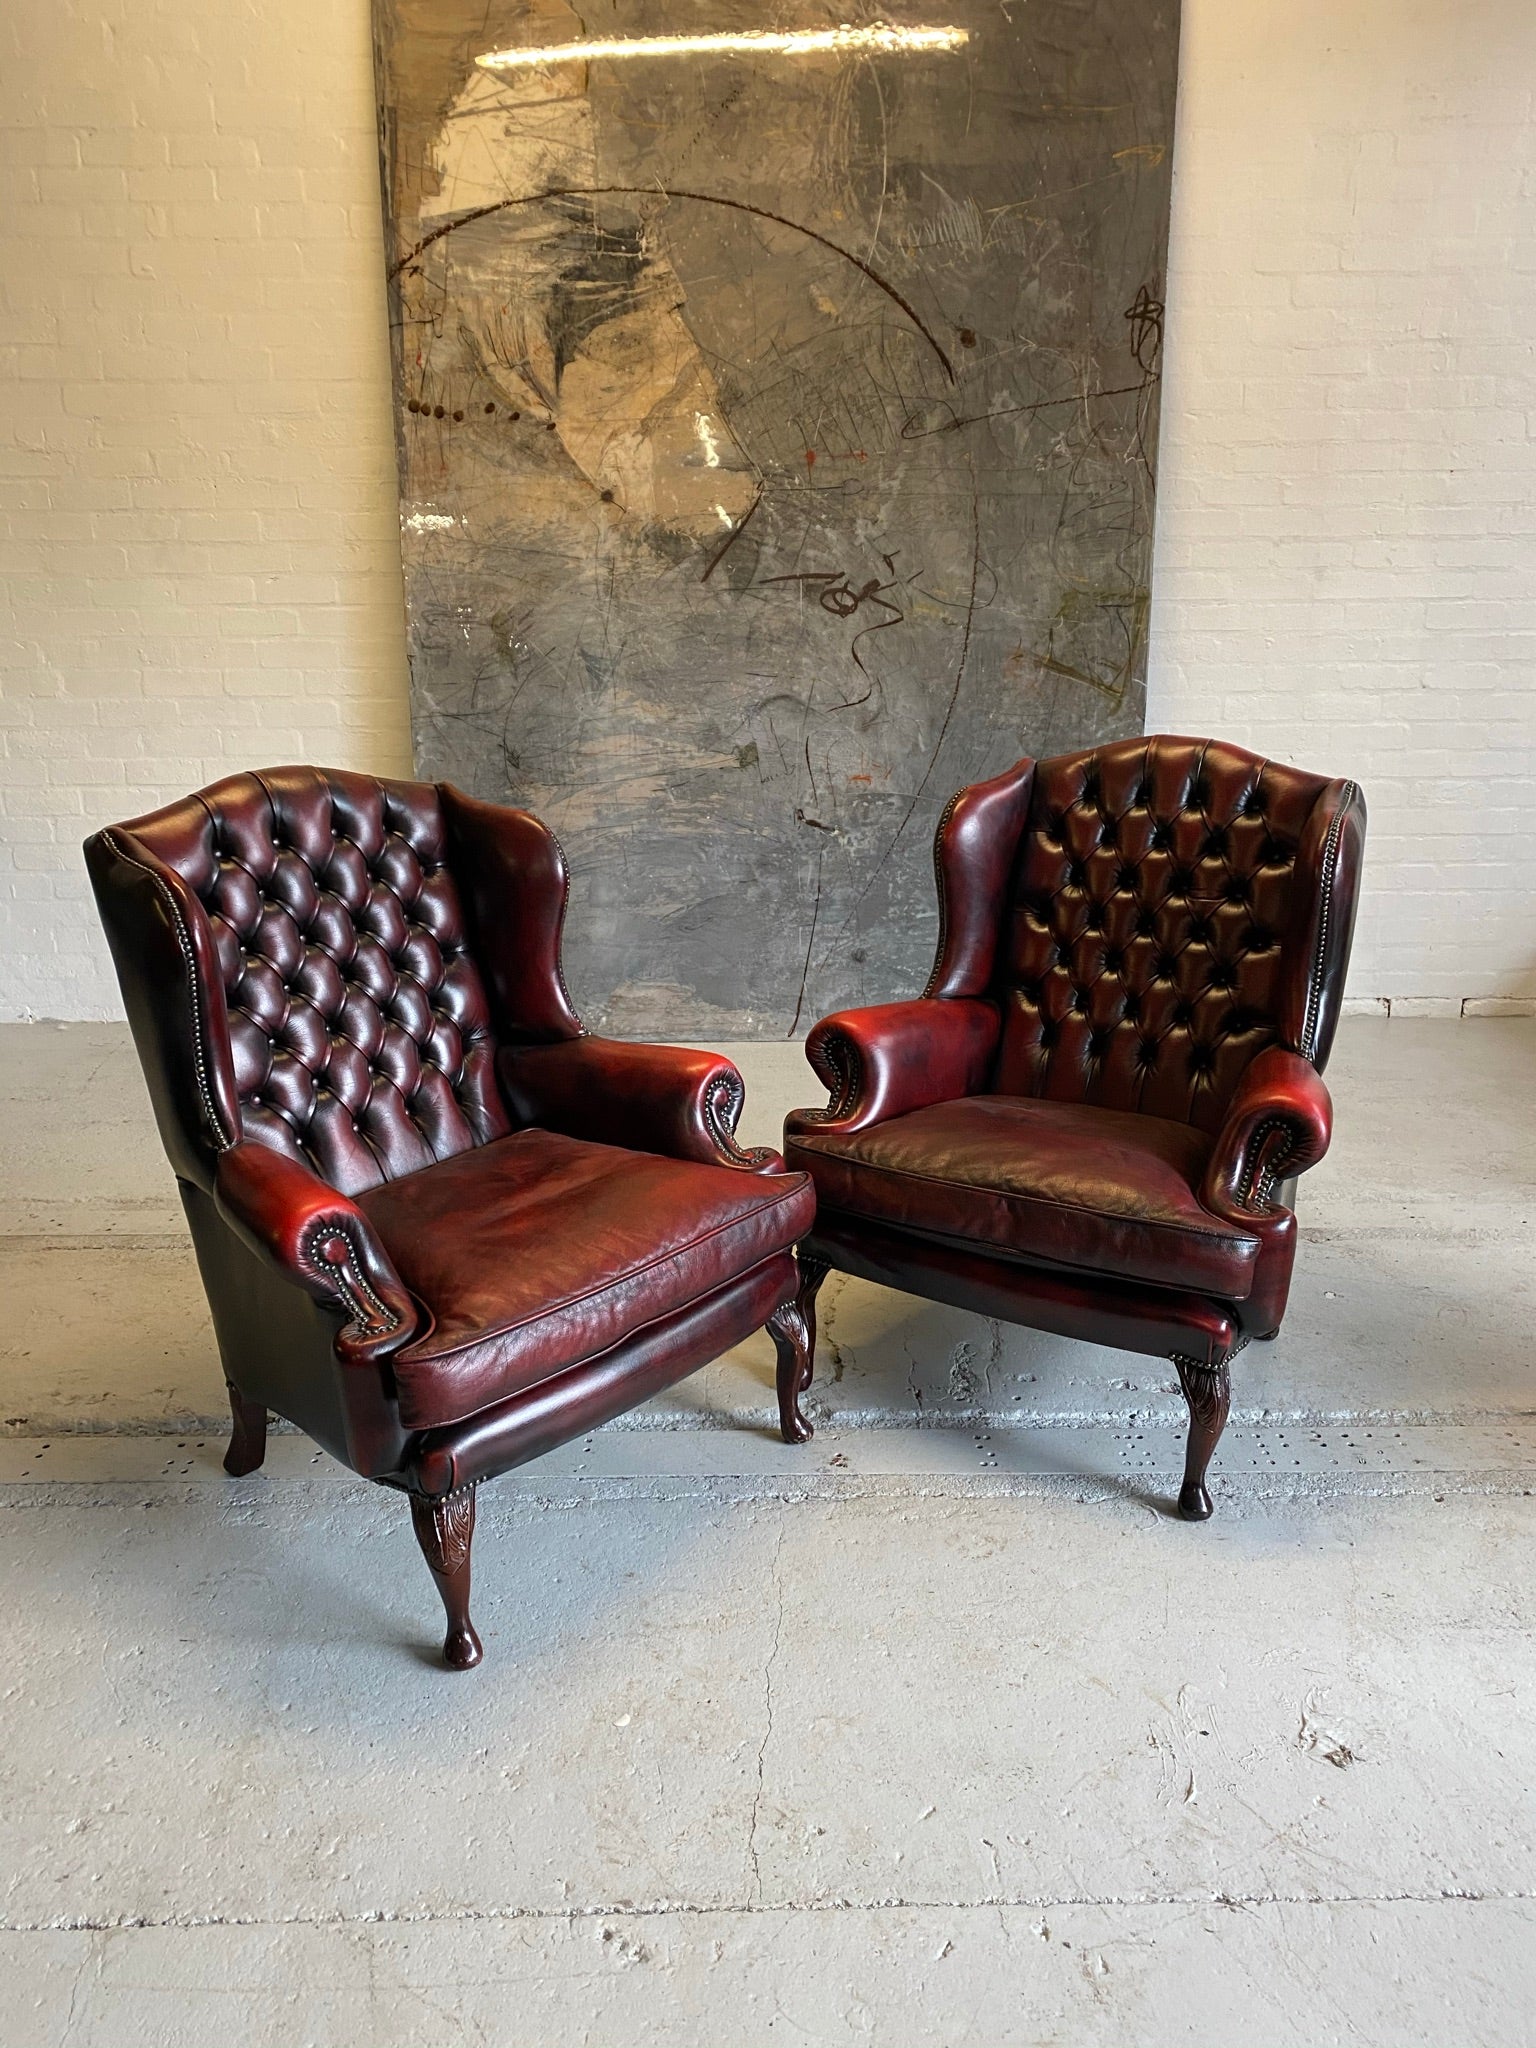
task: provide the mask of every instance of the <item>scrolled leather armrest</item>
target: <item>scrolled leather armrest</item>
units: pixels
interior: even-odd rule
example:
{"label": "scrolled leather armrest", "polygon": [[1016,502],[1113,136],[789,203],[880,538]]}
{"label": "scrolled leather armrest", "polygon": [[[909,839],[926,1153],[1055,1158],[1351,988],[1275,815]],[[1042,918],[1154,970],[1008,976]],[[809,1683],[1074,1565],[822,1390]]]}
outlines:
{"label": "scrolled leather armrest", "polygon": [[929,1105],[977,1092],[985,1082],[1000,1034],[1000,1016],[994,1004],[977,998],[927,998],[836,1013],[815,1026],[805,1043],[806,1058],[832,1094],[826,1109],[793,1111],[785,1126],[788,1135],[846,1134]]}
{"label": "scrolled leather armrest", "polygon": [[1322,1078],[1308,1060],[1282,1047],[1271,1046],[1254,1058],[1239,1083],[1210,1156],[1198,1193],[1202,1205],[1214,1213],[1249,1219],[1275,1213],[1272,1195],[1276,1183],[1309,1169],[1325,1155],[1331,1137],[1332,1102]]}
{"label": "scrolled leather armrest", "polygon": [[367,1364],[383,1359],[413,1337],[420,1320],[417,1308],[363,1212],[303,1165],[259,1143],[246,1139],[218,1156],[213,1197],[221,1216],[252,1250],[323,1305],[343,1313],[348,1320],[336,1340],[337,1353],[344,1363]]}
{"label": "scrolled leather armrest", "polygon": [[498,1068],[504,1095],[514,1119],[579,1138],[680,1159],[762,1173],[786,1172],[781,1155],[767,1148],[742,1149],[736,1142],[735,1133],[746,1090],[736,1066],[720,1055],[684,1048],[583,1036],[547,1045],[503,1048]]}

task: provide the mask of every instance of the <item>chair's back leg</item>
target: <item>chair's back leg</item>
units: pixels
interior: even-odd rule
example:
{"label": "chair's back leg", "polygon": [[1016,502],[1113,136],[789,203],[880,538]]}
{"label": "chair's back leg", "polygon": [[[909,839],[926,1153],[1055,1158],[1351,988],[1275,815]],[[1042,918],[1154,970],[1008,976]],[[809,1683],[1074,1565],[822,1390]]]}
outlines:
{"label": "chair's back leg", "polygon": [[261,1466],[265,1457],[268,1414],[265,1404],[247,1397],[231,1382],[227,1382],[233,1424],[231,1439],[223,1461],[225,1470],[232,1476],[245,1476]]}
{"label": "chair's back leg", "polygon": [[415,1535],[442,1599],[448,1623],[443,1655],[446,1663],[453,1669],[470,1669],[481,1661],[483,1649],[469,1617],[471,1578],[471,1550],[476,1510],[475,1489],[472,1485],[435,1501],[413,1493],[410,1498]]}

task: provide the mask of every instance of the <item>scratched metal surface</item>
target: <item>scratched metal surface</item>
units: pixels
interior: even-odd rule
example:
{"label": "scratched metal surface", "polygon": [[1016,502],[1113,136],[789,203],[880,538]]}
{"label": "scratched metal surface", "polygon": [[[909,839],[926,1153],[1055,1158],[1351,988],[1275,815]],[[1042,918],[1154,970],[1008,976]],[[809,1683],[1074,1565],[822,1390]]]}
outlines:
{"label": "scratched metal surface", "polygon": [[[1141,728],[1178,0],[936,0],[897,19],[965,29],[958,51],[806,56],[678,55],[489,72],[473,59],[497,48],[765,25],[747,0],[719,0],[698,20],[656,0],[618,0],[596,20],[554,0],[375,0],[415,743],[420,771],[537,811],[562,835],[575,875],[568,975],[588,1022],[637,1035],[791,1035],[831,1008],[917,993],[937,929],[928,843],[950,792],[1013,761]],[[790,26],[836,23],[814,0]]]}

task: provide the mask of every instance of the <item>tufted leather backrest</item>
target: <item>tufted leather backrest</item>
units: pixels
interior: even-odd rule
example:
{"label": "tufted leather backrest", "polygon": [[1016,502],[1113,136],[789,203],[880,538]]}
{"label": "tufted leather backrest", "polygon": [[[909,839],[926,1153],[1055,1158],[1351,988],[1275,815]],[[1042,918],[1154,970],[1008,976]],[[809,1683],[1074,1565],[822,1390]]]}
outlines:
{"label": "tufted leather backrest", "polygon": [[[251,1138],[310,1165],[330,1184],[350,1195],[502,1135],[510,1128],[494,1076],[495,1048],[485,987],[469,951],[462,901],[447,862],[448,832],[436,787],[305,767],[236,775],[154,815],[103,834],[99,870],[138,868],[159,891],[186,965],[184,996],[198,1086],[196,1139],[166,1140],[180,1172],[201,1148]],[[123,973],[127,947],[113,944]]]}
{"label": "tufted leather backrest", "polygon": [[1354,784],[1303,773],[1218,742],[1160,737],[1124,741],[1037,763],[1004,911],[993,990],[1005,1013],[993,1089],[1151,1114],[1215,1131],[1243,1071],[1259,1051],[1278,1042],[1323,1065],[1335,1025],[1349,947],[1363,828],[1363,808]]}

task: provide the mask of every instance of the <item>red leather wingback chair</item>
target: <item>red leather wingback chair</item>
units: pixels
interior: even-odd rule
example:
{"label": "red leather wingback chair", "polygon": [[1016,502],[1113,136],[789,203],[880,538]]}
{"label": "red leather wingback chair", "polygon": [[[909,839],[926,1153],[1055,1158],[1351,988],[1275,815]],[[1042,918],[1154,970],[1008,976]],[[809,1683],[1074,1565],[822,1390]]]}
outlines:
{"label": "red leather wingback chair", "polygon": [[[814,1345],[814,1296],[829,1267],[1013,1322],[1174,1360],[1192,1417],[1180,1510],[1190,1520],[1210,1515],[1206,1469],[1229,1412],[1229,1361],[1251,1339],[1273,1338],[1282,1323],[1295,1251],[1294,1178],[1321,1158],[1330,1139],[1330,1100],[1321,1077],[1337,1024],[1356,905],[1366,810],[1355,784],[1306,774],[1216,742],[1164,737],[1121,742],[1015,768],[956,794],[942,816],[934,846],[941,918],[937,960],[922,1000],[834,1014],[810,1032],[806,1054],[832,1094],[828,1108],[796,1112],[786,1123],[786,1156],[816,1182],[818,1222],[801,1247],[802,1307]],[[808,1435],[796,1388],[780,1389],[786,1436]]]}
{"label": "red leather wingback chair", "polygon": [[177,1177],[213,1316],[235,1422],[226,1468],[243,1475],[262,1463],[268,1409],[292,1420],[356,1472],[408,1493],[417,1537],[447,1609],[446,1661],[463,1669],[482,1654],[468,1612],[475,1485],[586,1431],[706,1363],[765,1323],[793,1363],[802,1339],[792,1245],[812,1221],[812,1189],[772,1151],[742,1152],[733,1135],[745,1092],[735,1067],[716,1055],[585,1037],[562,980],[559,950],[569,878],[558,842],[535,818],[437,786],[297,767],[239,776],[87,841],[86,856],[165,1146]]}

